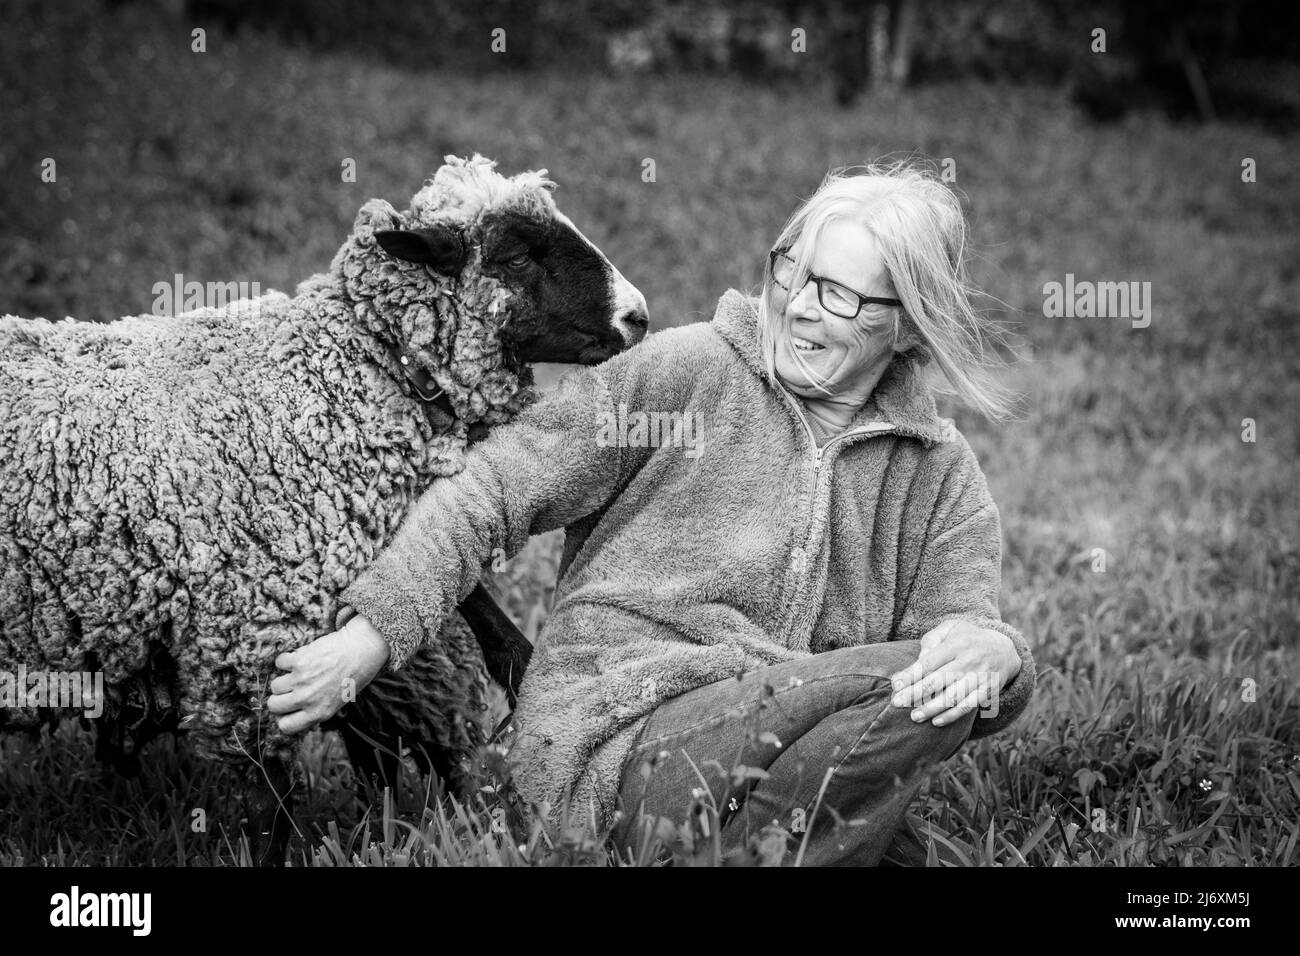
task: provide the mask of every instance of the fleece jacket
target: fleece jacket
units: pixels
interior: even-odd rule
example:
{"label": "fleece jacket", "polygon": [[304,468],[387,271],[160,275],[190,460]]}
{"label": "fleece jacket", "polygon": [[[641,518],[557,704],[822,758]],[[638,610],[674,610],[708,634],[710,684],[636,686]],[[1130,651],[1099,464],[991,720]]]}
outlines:
{"label": "fleece jacket", "polygon": [[758,349],[756,300],[732,288],[721,297],[713,321],[661,331],[616,358],[566,376],[554,392],[470,450],[463,472],[435,482],[408,514],[395,538],[341,596],[369,619],[391,644],[390,666],[400,668],[422,641],[434,640],[444,619],[473,586],[496,548],[514,556],[532,535],[564,526],[566,538],[555,602],[521,685],[509,758],[519,794],[555,815],[568,795],[581,818],[612,826],[620,776],[646,718],[663,700],[754,668],[846,646],[920,638],[945,620],[960,619],[1004,633],[1015,645],[1022,667],[999,694],[997,712],[974,720],[972,739],[1002,730],[1023,711],[1035,684],[1034,660],[1022,634],[999,618],[1001,521],[976,457],[951,420],[938,417],[931,391],[907,354],[897,354],[849,429],[819,447],[794,396],[768,378]]}

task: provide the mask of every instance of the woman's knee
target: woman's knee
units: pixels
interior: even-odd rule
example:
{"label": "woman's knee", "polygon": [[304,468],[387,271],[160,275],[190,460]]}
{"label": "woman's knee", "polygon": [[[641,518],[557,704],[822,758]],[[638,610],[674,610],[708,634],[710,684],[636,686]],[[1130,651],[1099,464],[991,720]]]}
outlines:
{"label": "woman's knee", "polygon": [[890,749],[936,762],[945,760],[952,756],[969,737],[976,715],[974,710],[938,725],[934,723],[935,714],[919,721],[912,717],[914,706],[895,706],[891,699],[885,701],[873,719],[871,732],[888,740]]}
{"label": "woman's knee", "polygon": [[920,653],[920,642],[916,640],[884,642],[851,646],[817,655],[827,667],[837,673],[887,679],[916,663]]}
{"label": "woman's knee", "polygon": [[920,722],[912,719],[913,705],[897,706],[892,703],[894,689],[891,683],[881,683],[881,678],[889,678],[915,664],[920,654],[920,640],[907,640],[857,646],[845,649],[847,666],[854,672],[870,679],[863,683],[860,712],[863,732],[883,733],[895,739],[900,747],[945,759],[953,754],[969,736],[977,712],[972,711],[940,725],[933,724],[934,715]]}

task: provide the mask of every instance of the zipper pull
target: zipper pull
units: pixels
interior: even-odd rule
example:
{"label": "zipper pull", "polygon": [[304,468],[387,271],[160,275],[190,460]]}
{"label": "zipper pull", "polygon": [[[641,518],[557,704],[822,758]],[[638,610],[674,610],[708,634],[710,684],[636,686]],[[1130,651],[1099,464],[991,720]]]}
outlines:
{"label": "zipper pull", "polygon": [[820,468],[822,460],[823,447],[817,447],[815,450],[813,466],[814,470],[814,473],[818,472]]}

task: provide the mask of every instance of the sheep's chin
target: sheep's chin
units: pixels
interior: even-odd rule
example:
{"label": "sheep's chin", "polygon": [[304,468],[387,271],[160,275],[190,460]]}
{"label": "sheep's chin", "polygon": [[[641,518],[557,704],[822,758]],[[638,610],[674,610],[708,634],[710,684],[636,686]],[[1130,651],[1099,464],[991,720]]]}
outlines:
{"label": "sheep's chin", "polygon": [[578,355],[578,364],[587,365],[594,365],[603,362],[617,354],[617,350],[606,346],[596,345],[590,345],[581,349]]}

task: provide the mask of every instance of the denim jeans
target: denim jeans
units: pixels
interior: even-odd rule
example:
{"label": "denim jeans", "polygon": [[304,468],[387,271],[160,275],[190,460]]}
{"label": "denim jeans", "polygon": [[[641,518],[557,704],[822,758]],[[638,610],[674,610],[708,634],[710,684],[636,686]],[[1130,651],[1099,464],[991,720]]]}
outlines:
{"label": "denim jeans", "polygon": [[[624,816],[613,832],[616,848],[625,854],[640,838],[639,820],[648,827],[660,816],[680,824],[690,811],[693,789],[707,787],[718,807],[722,854],[742,852],[748,837],[774,821],[790,833],[783,865],[793,864],[803,843],[802,865],[876,865],[888,849],[927,770],[954,754],[970,735],[975,712],[942,727],[910,719],[911,707],[893,707],[890,676],[916,662],[920,641],[901,641],[849,647],[757,669],[699,688],[663,702],[651,714],[623,771],[619,789]],[[754,776],[736,783],[730,771],[737,764],[766,771],[767,777]],[[643,775],[643,763],[654,761],[648,778]]]}

